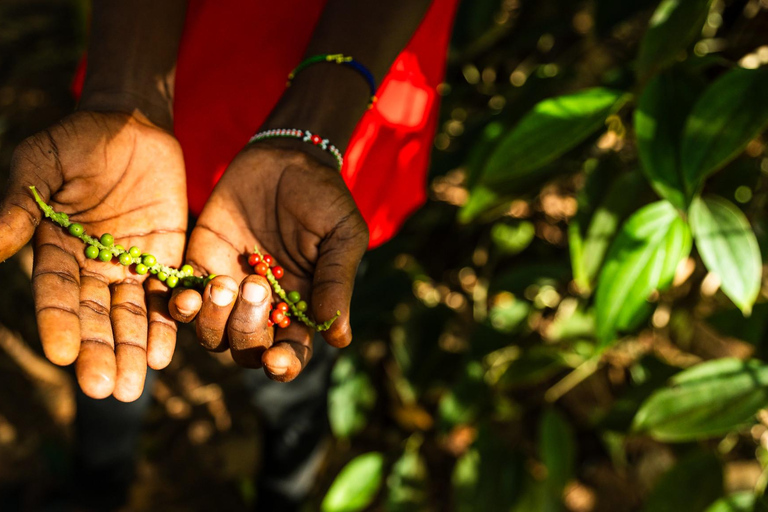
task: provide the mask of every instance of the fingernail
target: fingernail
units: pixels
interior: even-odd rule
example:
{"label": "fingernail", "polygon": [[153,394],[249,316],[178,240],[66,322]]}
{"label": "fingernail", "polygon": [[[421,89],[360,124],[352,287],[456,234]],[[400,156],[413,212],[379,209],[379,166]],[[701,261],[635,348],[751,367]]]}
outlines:
{"label": "fingernail", "polygon": [[265,287],[261,285],[251,282],[247,282],[243,285],[242,294],[243,298],[247,301],[256,304],[263,302],[267,297],[267,291]]}
{"label": "fingernail", "polygon": [[285,367],[278,367],[268,366],[268,369],[271,374],[277,376],[281,376],[285,374],[289,368]]}
{"label": "fingernail", "polygon": [[219,306],[226,306],[232,303],[235,297],[235,293],[229,289],[215,286],[211,287],[211,299],[213,303]]}

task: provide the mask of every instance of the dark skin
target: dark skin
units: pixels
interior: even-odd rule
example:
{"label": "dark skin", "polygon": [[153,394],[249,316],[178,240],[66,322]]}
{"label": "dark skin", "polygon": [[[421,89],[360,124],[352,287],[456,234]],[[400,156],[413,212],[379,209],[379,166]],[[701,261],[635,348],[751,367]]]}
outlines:
{"label": "dark skin", "polygon": [[[188,243],[187,260],[201,274],[219,274],[202,292],[177,290],[169,304],[166,286],[114,264],[84,260],[82,243],[50,223],[40,221],[40,213],[27,189],[33,184],[56,210],[68,213],[91,234],[111,233],[122,246],[137,245],[168,265],[177,266],[182,262],[187,212],[183,160],[171,128],[175,61],[186,4],[180,0],[95,1],[88,73],[79,111],[50,129],[30,138],[17,149],[0,211],[0,261],[12,256],[35,234],[34,288],[39,330],[46,355],[53,363],[65,365],[77,361],[77,378],[85,394],[98,399],[111,395],[128,402],[141,394],[147,365],[159,369],[169,364],[175,344],[175,325],[170,316],[185,323],[194,320],[202,345],[211,350],[231,350],[234,360],[245,367],[263,367],[269,377],[286,382],[296,377],[312,356],[311,331],[297,323],[276,332],[265,323],[272,292],[263,278],[252,275],[243,258],[255,245],[272,254],[285,269],[284,287],[310,299],[310,313],[321,322],[340,310],[343,314],[323,336],[338,348],[350,344],[349,308],[356,269],[367,245],[367,229],[328,154],[299,141],[278,141],[248,146],[236,157],[213,192]],[[307,53],[347,53],[366,63],[379,81],[419,23],[430,2],[426,0],[400,0],[387,3],[355,0],[329,0]],[[356,72],[336,65],[317,65],[298,75],[263,128],[292,127],[307,129],[327,137],[343,151],[370,98],[367,84]]]}

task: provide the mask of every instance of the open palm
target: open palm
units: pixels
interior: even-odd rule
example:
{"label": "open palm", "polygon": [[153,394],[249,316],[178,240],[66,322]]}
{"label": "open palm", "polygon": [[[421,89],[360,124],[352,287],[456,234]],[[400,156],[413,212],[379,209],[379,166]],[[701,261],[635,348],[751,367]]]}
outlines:
{"label": "open palm", "polygon": [[56,364],[69,364],[76,360],[77,378],[84,392],[97,399],[111,395],[129,402],[142,393],[147,364],[159,368],[168,364],[175,345],[175,324],[167,314],[166,286],[114,261],[110,263],[85,259],[83,243],[55,224],[40,221],[40,213],[27,188],[33,184],[55,210],[65,212],[94,236],[110,232],[117,243],[127,248],[135,245],[167,265],[179,265],[183,255],[187,218],[186,191],[183,158],[176,139],[137,115],[80,111],[20,144],[15,153],[0,220],[0,260],[4,260],[19,250],[35,232],[33,288],[40,338],[47,357]]}

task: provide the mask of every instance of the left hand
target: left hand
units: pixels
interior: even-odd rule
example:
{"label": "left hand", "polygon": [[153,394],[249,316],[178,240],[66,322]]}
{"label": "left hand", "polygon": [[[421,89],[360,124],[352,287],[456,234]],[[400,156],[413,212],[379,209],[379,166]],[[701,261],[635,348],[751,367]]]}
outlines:
{"label": "left hand", "polygon": [[245,261],[256,245],[264,254],[271,254],[286,273],[279,283],[286,291],[297,290],[309,304],[308,316],[320,322],[330,319],[340,310],[341,315],[323,335],[328,344],[338,347],[348,346],[352,339],[349,311],[356,270],[369,242],[367,228],[339,172],[309,156],[300,149],[302,142],[282,141],[281,149],[264,142],[246,147],[233,161],[217,185],[202,212],[188,243],[187,261],[200,274],[217,274],[201,294],[194,290],[176,290],[169,305],[171,315],[180,322],[196,321],[197,336],[207,349],[217,351],[230,349],[234,360],[242,366],[257,368],[263,366],[267,375],[274,380],[291,381],[297,376],[311,358],[313,331],[294,319],[287,329],[267,327],[267,318],[273,298],[270,286],[264,278],[255,274]]}

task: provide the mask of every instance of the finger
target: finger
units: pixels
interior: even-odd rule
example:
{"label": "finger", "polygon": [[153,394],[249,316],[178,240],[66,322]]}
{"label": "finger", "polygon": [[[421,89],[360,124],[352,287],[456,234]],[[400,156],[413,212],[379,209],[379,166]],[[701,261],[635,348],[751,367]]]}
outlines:
{"label": "finger", "polygon": [[176,288],[171,296],[170,301],[167,301],[167,308],[172,318],[179,322],[188,323],[192,321],[199,312],[202,305],[202,298],[200,292],[194,289]]}
{"label": "finger", "polygon": [[157,279],[146,279],[145,284],[145,291],[147,299],[148,317],[148,339],[147,362],[150,368],[157,370],[167,367],[170,363],[175,349],[177,333],[177,324],[169,313],[168,288]]}
{"label": "finger", "polygon": [[143,285],[136,281],[126,281],[112,286],[111,307],[111,318],[115,344],[116,372],[116,378],[113,394],[116,399],[125,402],[130,402],[139,398],[143,390],[147,369],[147,338],[148,322]]}
{"label": "finger", "polygon": [[47,240],[51,238],[45,236],[52,226],[41,226],[41,232],[37,239],[32,280],[33,292],[39,335],[46,357],[56,365],[68,365],[74,362],[80,350],[80,280],[79,267],[75,258],[58,246]]}
{"label": "finger", "polygon": [[57,189],[60,184],[55,182],[57,156],[49,141],[37,134],[21,143],[14,153],[11,164],[11,170],[5,193],[0,203],[0,263],[19,251],[31,238],[40,222],[42,214],[34,199],[29,186],[36,186],[43,201],[48,202],[53,189]]}
{"label": "finger", "polygon": [[78,381],[84,393],[93,398],[105,398],[111,395],[114,390],[116,374],[116,362],[114,350],[114,341],[110,317],[110,292],[106,283],[94,277],[81,275],[80,302],[81,337],[81,346],[76,366],[76,373]]}
{"label": "finger", "polygon": [[214,351],[221,351],[228,348],[226,330],[227,321],[233,308],[238,291],[237,283],[229,276],[216,276],[205,288],[202,299],[202,306],[196,320],[196,329],[199,341],[206,349]]}
{"label": "finger", "polygon": [[351,343],[352,335],[349,319],[351,299],[357,269],[367,247],[368,237],[364,222],[360,219],[337,227],[328,238],[321,243],[313,281],[311,306],[316,322],[321,323],[334,317],[338,311],[340,316],[327,331],[321,334],[330,345],[337,347],[345,347]]}
{"label": "finger", "polygon": [[229,344],[232,356],[235,362],[241,366],[252,368],[260,368],[262,364],[261,359],[262,355],[272,344],[273,329],[267,326],[267,322],[270,309],[271,288],[264,277],[257,275],[250,275],[243,280],[240,286],[240,292],[234,308],[229,318],[227,328]]}
{"label": "finger", "polygon": [[288,382],[296,378],[312,357],[312,341],[313,331],[305,325],[295,322],[288,327],[276,329],[274,345],[266,351],[262,357],[265,373],[270,379],[282,382]]}

